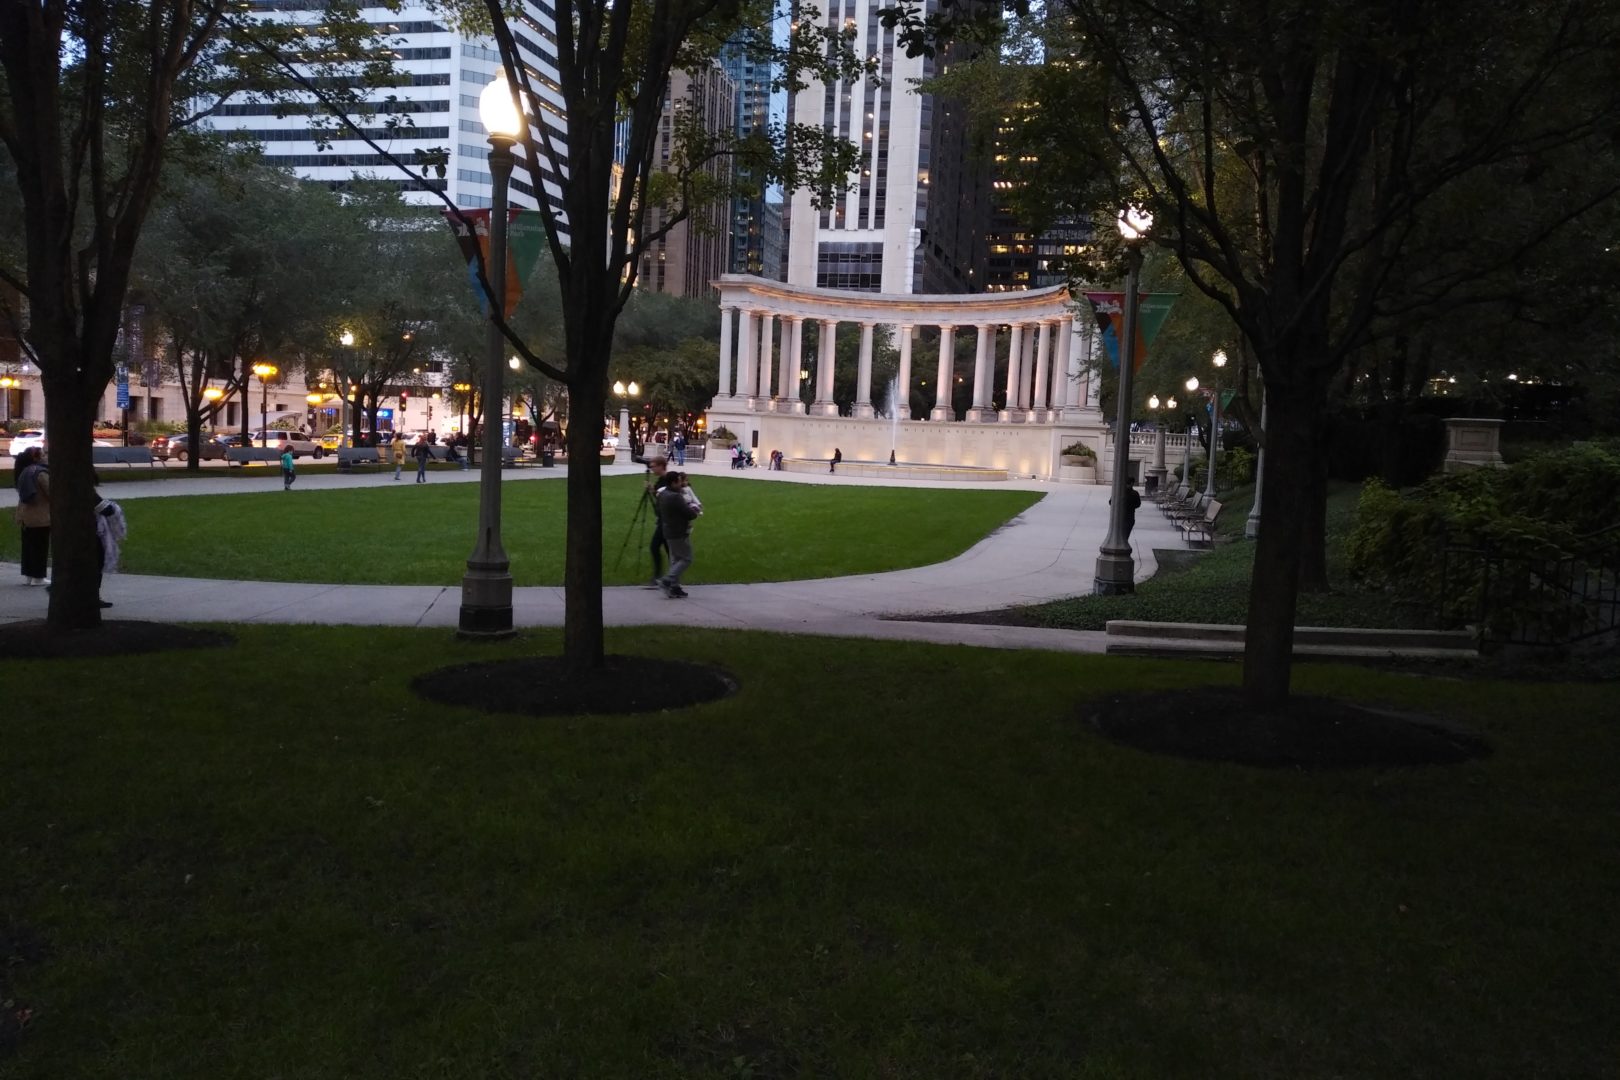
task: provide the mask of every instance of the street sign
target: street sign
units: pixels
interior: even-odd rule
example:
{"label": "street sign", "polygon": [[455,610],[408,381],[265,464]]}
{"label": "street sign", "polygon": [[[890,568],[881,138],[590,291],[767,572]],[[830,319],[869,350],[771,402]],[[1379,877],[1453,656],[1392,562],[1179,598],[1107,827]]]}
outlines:
{"label": "street sign", "polygon": [[117,380],[117,394],[116,407],[120,409],[128,409],[130,405],[129,369],[127,364],[121,363],[117,366],[116,376]]}

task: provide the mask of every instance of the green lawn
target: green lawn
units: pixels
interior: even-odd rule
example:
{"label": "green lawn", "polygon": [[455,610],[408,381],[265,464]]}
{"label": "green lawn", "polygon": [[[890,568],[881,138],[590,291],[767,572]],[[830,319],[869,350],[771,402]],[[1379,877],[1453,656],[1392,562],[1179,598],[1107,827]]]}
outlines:
{"label": "green lawn", "polygon": [[[1252,487],[1225,493],[1215,548],[1186,564],[1162,567],[1154,577],[1138,585],[1134,594],[1119,596],[1084,596],[1020,609],[1038,625],[1100,631],[1112,619],[1231,624],[1246,624],[1254,546],[1242,536],[1252,502]],[[1328,504],[1328,566],[1331,591],[1324,594],[1300,594],[1296,625],[1428,628],[1431,611],[1405,603],[1385,592],[1360,589],[1348,576],[1342,549],[1345,536],[1352,527],[1361,486],[1341,483],[1331,489]],[[1145,502],[1140,514],[1157,518],[1159,510]]]}
{"label": "green lawn", "polygon": [[[131,573],[240,579],[406,584],[451,584],[459,580],[476,536],[478,485],[401,483],[385,487],[125,500],[129,529],[124,568]],[[935,563],[956,556],[1033,504],[1041,496],[1028,492],[839,487],[773,483],[703,476],[693,483],[706,508],[694,534],[696,558],[687,583],[776,581],[879,572]],[[518,585],[560,585],[564,559],[565,485],[559,480],[504,484],[503,535]],[[633,583],[649,577],[650,518],[632,530],[643,484],[639,475],[603,479],[605,563],[608,583]],[[16,560],[19,535],[0,529],[0,558]]]}
{"label": "green lawn", "polygon": [[1227,667],[700,631],[614,631],[614,649],[723,664],[740,678],[741,694],[720,704],[662,714],[543,722],[422,704],[405,690],[411,676],[447,663],[556,647],[551,634],[489,648],[425,630],[240,627],[234,649],[119,660],[0,663],[0,804],[6,811],[0,854],[0,1075],[9,1080],[489,1077],[693,1078],[834,1077],[1201,1078],[1612,1078],[1620,1050],[1620,941],[1610,930],[1620,877],[1620,732],[1612,722],[1612,688],[1453,682],[1341,668],[1302,667],[1303,688],[1457,716],[1489,734],[1495,756],[1457,768],[1312,775],[1158,759],[1101,742],[1075,719],[1083,696],[1148,685],[1178,686],[1236,678]]}

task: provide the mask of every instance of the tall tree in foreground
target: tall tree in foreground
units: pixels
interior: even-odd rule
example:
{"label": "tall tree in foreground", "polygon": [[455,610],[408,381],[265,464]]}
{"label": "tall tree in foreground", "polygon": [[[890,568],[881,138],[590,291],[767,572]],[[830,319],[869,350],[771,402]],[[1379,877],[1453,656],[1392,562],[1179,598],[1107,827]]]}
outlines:
{"label": "tall tree in foreground", "polygon": [[[100,626],[91,459],[92,423],[114,368],[112,356],[138,244],[172,143],[232,89],[261,84],[266,72],[238,66],[253,56],[227,41],[226,0],[4,0],[0,5],[0,136],[21,203],[22,265],[0,264],[0,278],[23,295],[28,314],[27,333],[44,385],[52,470],[52,538],[55,583],[46,624],[54,632]],[[297,41],[305,55],[344,58],[363,54],[369,33],[353,0],[330,0],[316,29]],[[294,31],[267,26],[263,36],[284,47]],[[379,6],[397,6],[397,0],[374,0]]]}
{"label": "tall tree in foreground", "polygon": [[[1073,62],[1048,64],[1031,83],[1049,139],[1034,150],[1044,174],[1073,183],[1107,219],[1127,197],[1148,204],[1156,215],[1154,240],[1175,251],[1191,284],[1228,310],[1258,362],[1269,404],[1263,526],[1256,550],[1243,680],[1254,705],[1273,706],[1288,696],[1295,611],[1304,551],[1313,548],[1325,483],[1321,442],[1330,382],[1357,349],[1466,296],[1470,282],[1516,260],[1620,190],[1610,159],[1620,106],[1616,76],[1618,10],[1605,0],[1559,0],[1531,9],[1507,0],[1316,0],[1278,4],[1269,0],[1056,0],[1046,11]],[[1486,173],[1508,171],[1558,197],[1525,204],[1518,219],[1454,239],[1464,255],[1434,266],[1412,266],[1401,259],[1432,201]],[[964,13],[950,5],[931,16],[918,4],[903,3],[890,13],[917,48]],[[1408,271],[1395,291],[1390,272],[1399,265]]]}
{"label": "tall tree in foreground", "polygon": [[[536,192],[558,189],[547,177],[566,176],[558,208],[541,198],[540,211],[558,273],[564,342],[562,363],[547,362],[508,328],[512,345],[546,375],[567,386],[569,401],[564,656],[576,668],[600,667],[604,657],[602,597],[602,519],[599,452],[617,319],[631,295],[645,251],[705,205],[731,197],[742,174],[753,184],[805,185],[824,193],[846,188],[855,165],[855,147],[815,126],[739,139],[732,132],[707,130],[696,102],[679,103],[669,160],[660,159],[660,124],[672,69],[702,71],[738,31],[753,28],[755,48],[774,52],[783,83],[796,87],[809,72],[828,80],[867,73],[869,65],[852,54],[845,33],[823,30],[819,11],[794,5],[789,13],[794,27],[785,50],[771,46],[772,4],[731,0],[560,0],[556,4],[557,85],[563,100],[562,117],[553,118],[520,60],[505,4],[498,0],[446,4],[468,15],[479,5],[497,41],[508,80],[533,123],[521,134],[519,166]],[[566,147],[552,137],[553,119],[565,126]],[[736,168],[712,169],[717,160]]]}

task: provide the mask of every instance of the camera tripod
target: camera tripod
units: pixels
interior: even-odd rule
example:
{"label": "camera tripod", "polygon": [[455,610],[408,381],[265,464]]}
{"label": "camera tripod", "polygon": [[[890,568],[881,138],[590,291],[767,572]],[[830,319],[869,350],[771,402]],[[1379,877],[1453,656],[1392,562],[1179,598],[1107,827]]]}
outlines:
{"label": "camera tripod", "polygon": [[[632,535],[637,535],[639,525],[638,547],[640,544],[640,537],[645,535],[645,528],[648,509],[652,505],[653,497],[651,492],[648,488],[644,487],[614,565],[615,571],[620,567]],[[645,475],[650,476],[650,468]]]}

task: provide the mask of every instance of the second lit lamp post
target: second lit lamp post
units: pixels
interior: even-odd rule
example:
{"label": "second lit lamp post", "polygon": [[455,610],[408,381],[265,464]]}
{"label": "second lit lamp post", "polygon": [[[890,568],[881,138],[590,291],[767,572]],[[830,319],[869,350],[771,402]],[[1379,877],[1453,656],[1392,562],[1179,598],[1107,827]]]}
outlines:
{"label": "second lit lamp post", "polygon": [[259,378],[261,385],[261,409],[260,446],[267,446],[268,433],[267,416],[267,389],[268,381],[279,373],[277,365],[262,361],[253,365],[252,372]]}
{"label": "second lit lamp post", "polygon": [[479,99],[480,116],[489,136],[492,185],[487,272],[490,293],[483,395],[485,416],[480,476],[478,536],[463,579],[458,631],[462,636],[486,639],[513,635],[513,585],[509,560],[501,539],[501,474],[503,454],[489,411],[502,400],[504,336],[497,320],[505,315],[507,186],[514,164],[513,147],[526,121],[507,79],[502,74],[484,88]]}
{"label": "second lit lamp post", "polygon": [[615,465],[627,465],[632,463],[633,455],[632,441],[629,436],[629,400],[639,396],[640,386],[633,380],[627,385],[621,381],[616,381],[613,386],[613,393],[620,399],[619,428],[619,435],[615,453]]}

